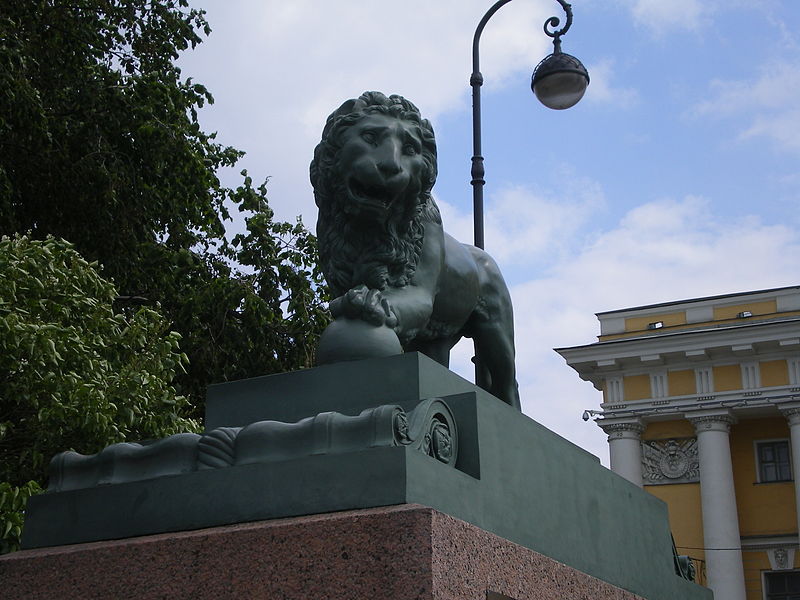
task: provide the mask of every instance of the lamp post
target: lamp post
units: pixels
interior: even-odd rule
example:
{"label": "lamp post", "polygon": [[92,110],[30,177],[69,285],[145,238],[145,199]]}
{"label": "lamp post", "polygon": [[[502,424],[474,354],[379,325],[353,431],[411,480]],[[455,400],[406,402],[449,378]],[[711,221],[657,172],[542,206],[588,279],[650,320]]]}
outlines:
{"label": "lamp post", "polygon": [[[578,59],[561,51],[561,38],[571,26],[573,17],[571,7],[565,0],[556,0],[566,12],[566,23],[561,30],[554,30],[560,23],[559,17],[552,16],[544,22],[544,33],[553,39],[554,51],[540,62],[535,69],[532,76],[531,87],[537,98],[547,107],[558,110],[569,108],[578,102],[584,94],[589,82],[588,72]],[[485,26],[489,19],[503,6],[512,0],[498,0],[485,14],[479,23],[474,34],[472,50],[472,74],[470,78],[473,100],[473,152],[471,172],[473,189],[474,243],[478,248],[484,249],[483,200],[483,191],[485,170],[481,147],[481,116],[480,89],[483,83],[483,78],[479,66],[479,40]]]}

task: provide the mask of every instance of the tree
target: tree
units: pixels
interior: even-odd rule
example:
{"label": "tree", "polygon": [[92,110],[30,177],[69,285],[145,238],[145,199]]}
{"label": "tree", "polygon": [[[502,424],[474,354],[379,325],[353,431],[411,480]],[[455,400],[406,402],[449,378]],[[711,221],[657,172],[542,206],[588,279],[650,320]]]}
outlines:
{"label": "tree", "polygon": [[[0,487],[0,532],[11,545],[19,532],[21,507],[42,481],[50,455],[68,448],[90,454],[115,441],[162,436],[194,424],[200,418],[207,384],[310,366],[317,337],[329,320],[323,303],[327,296],[316,262],[316,241],[301,223],[276,222],[267,200],[265,185],[255,186],[246,172],[235,190],[221,185],[217,171],[234,166],[242,153],[201,130],[197,111],[214,99],[203,86],[183,76],[174,63],[180,52],[195,46],[210,30],[202,11],[191,9],[185,0],[0,0],[0,235],[8,236],[4,248],[20,255],[3,263],[28,289],[0,285],[4,343],[12,350],[1,358],[0,389]],[[245,231],[228,239],[224,225],[232,209],[244,213]],[[188,363],[177,348],[178,334]],[[61,295],[47,296],[51,284]]]}
{"label": "tree", "polygon": [[[179,334],[190,364],[177,380],[178,389],[189,397],[199,418],[206,384],[310,366],[316,339],[329,320],[323,305],[325,290],[316,263],[315,238],[301,225],[275,221],[267,202],[265,185],[255,187],[245,172],[241,186],[232,190],[221,185],[216,171],[233,165],[243,153],[222,145],[201,130],[196,112],[213,98],[203,86],[183,77],[173,62],[180,52],[197,44],[210,30],[201,11],[190,9],[184,0],[0,0],[0,234],[23,232],[38,240],[50,235],[69,240],[89,261],[98,261],[120,292],[116,307],[157,304]],[[231,208],[245,212],[247,231],[228,240],[223,226]]]}
{"label": "tree", "polygon": [[120,312],[113,307],[117,294],[113,284],[99,275],[96,264],[89,264],[66,242],[52,238],[39,242],[22,236],[0,238],[0,456],[0,549],[12,549],[19,537],[24,500],[45,482],[47,464],[54,454],[69,449],[91,455],[113,442],[159,438],[178,432],[198,430],[198,424],[184,415],[190,407],[187,399],[177,394],[171,380],[188,362],[179,348],[179,334],[169,331],[167,321],[158,311],[148,307],[127,308]]}

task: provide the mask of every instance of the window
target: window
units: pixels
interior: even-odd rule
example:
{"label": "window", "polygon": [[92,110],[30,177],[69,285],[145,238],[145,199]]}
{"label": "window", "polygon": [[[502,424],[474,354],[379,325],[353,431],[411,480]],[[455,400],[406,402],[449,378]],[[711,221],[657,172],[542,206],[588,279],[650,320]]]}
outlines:
{"label": "window", "polygon": [[800,600],[800,572],[793,572],[773,572],[765,573],[765,596],[766,600]]}
{"label": "window", "polygon": [[786,439],[785,440],[756,442],[758,470],[758,481],[761,483],[791,481],[792,477],[789,450],[789,443]]}

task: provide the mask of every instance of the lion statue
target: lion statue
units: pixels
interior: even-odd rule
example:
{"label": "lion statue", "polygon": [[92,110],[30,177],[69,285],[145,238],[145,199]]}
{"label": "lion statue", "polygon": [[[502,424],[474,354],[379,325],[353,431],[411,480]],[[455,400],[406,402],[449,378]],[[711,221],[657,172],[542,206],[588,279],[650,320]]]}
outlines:
{"label": "lion statue", "polygon": [[328,118],[309,170],[319,214],[317,228],[321,267],[334,298],[329,307],[336,321],[361,322],[359,327],[394,331],[398,351],[420,351],[448,368],[450,351],[461,337],[473,338],[477,361],[476,384],[517,409],[521,408],[515,373],[512,306],[508,289],[494,260],[480,248],[460,243],[443,231],[440,214],[431,192],[437,176],[437,152],[433,129],[414,104],[400,96],[367,91],[358,98],[346,101]]}

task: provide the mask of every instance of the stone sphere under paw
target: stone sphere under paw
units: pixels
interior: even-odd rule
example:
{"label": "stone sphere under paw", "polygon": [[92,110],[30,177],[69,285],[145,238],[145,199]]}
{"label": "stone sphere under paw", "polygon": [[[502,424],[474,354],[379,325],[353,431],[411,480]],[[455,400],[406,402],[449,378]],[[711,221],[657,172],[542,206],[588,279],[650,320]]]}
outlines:
{"label": "stone sphere under paw", "polygon": [[339,362],[389,356],[404,353],[401,344],[394,330],[386,326],[376,326],[359,319],[340,317],[332,322],[325,330],[320,338],[316,354],[316,364],[321,365]]}

